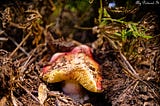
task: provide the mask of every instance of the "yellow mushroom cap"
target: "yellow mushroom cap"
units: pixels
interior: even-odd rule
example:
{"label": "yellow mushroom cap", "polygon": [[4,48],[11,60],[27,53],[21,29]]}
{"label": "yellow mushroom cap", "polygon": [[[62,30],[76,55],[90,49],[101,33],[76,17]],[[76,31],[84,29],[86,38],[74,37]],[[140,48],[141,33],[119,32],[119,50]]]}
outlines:
{"label": "yellow mushroom cap", "polygon": [[53,55],[50,62],[51,62],[51,65],[49,66],[44,67],[42,70],[42,79],[47,82],[49,83],[53,83],[68,80],[72,80],[76,81],[85,88],[89,91],[94,92],[102,92],[101,80],[101,72],[99,66],[99,64],[95,61],[93,60],[91,52],[89,47],[85,45],[82,45],[77,47],[70,52],[60,53]]}

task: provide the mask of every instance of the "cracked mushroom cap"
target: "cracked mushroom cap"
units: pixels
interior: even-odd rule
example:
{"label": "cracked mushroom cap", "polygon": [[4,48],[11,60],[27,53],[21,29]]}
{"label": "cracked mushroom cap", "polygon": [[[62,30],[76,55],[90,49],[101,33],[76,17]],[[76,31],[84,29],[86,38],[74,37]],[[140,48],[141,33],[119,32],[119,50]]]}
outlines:
{"label": "cracked mushroom cap", "polygon": [[71,52],[57,53],[53,55],[50,61],[50,65],[43,68],[42,71],[41,75],[43,80],[49,83],[53,83],[68,80],[73,80],[77,82],[89,91],[94,92],[102,92],[101,80],[102,80],[101,76],[101,72],[99,66],[99,64],[95,61],[94,61],[92,57],[91,50],[88,46],[84,45],[80,45],[80,46],[75,47]]}

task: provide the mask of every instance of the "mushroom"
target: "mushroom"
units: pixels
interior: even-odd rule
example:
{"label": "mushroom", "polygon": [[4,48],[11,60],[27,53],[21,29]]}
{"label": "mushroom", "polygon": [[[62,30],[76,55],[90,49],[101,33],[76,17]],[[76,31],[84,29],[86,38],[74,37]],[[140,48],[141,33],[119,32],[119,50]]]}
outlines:
{"label": "mushroom", "polygon": [[75,47],[71,52],[57,53],[53,55],[49,63],[50,63],[50,65],[43,67],[41,75],[43,80],[49,83],[54,83],[64,81],[64,84],[62,89],[64,92],[65,93],[69,95],[78,95],[78,94],[81,90],[82,87],[91,92],[99,93],[102,92],[101,79],[102,81],[101,74],[101,73],[99,65],[95,60],[94,62],[92,55],[91,50],[88,46],[84,45],[80,45],[80,46]]}

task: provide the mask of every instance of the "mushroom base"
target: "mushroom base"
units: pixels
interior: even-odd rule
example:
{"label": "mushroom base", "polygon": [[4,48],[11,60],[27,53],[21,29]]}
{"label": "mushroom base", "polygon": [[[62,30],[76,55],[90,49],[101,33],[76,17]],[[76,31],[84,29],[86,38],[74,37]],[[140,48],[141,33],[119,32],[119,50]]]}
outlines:
{"label": "mushroom base", "polygon": [[87,100],[89,99],[89,98],[82,86],[77,82],[72,80],[66,80],[68,81],[64,81],[62,89],[64,93],[73,99],[81,103],[83,103]]}

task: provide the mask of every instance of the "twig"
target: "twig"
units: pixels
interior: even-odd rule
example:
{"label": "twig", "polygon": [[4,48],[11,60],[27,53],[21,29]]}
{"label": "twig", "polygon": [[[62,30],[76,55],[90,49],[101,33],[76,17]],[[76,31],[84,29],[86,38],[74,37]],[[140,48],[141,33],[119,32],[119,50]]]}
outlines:
{"label": "twig", "polygon": [[26,27],[22,25],[16,23],[10,22],[9,25],[20,29],[25,29]]}
{"label": "twig", "polygon": [[[137,80],[135,80],[130,84],[128,85],[126,89],[124,89],[120,95],[119,95],[117,99],[114,103],[118,103],[116,102],[121,99],[122,96],[123,98],[123,94],[126,93],[126,94],[130,93],[128,90],[132,88],[133,86],[131,85],[136,84]],[[131,94],[133,93],[132,91]],[[126,92],[128,91],[128,93]]]}
{"label": "twig", "polygon": [[41,44],[39,45],[31,52],[29,57],[26,57],[29,59],[27,59],[22,67],[21,72],[22,73],[25,71],[29,64],[31,64],[40,54],[41,56],[43,52],[44,53],[47,49],[43,49],[42,52],[41,51],[38,55],[34,56],[36,57],[32,59],[32,58],[35,53],[36,51],[37,53],[37,49],[39,49],[41,47],[45,46],[45,44]]}
{"label": "twig", "polygon": [[13,95],[13,91],[11,89],[11,99],[14,106],[23,106],[23,104]]}
{"label": "twig", "polygon": [[19,83],[17,83],[20,87],[26,91],[33,99],[39,103],[40,103],[37,97],[36,97],[26,88]]}
{"label": "twig", "polygon": [[53,11],[57,8],[56,7],[53,1],[51,0],[49,0],[49,2],[52,7],[52,11]]}
{"label": "twig", "polygon": [[[139,77],[137,73],[132,66],[128,61],[124,55],[122,54],[120,50],[116,45],[109,37],[105,36],[104,35],[105,39],[106,37],[107,39],[111,45],[115,50],[119,52],[120,57],[123,62],[125,63],[126,69],[129,69],[127,70],[132,76],[133,74],[135,78],[136,77],[138,80],[139,78]],[[105,31],[104,34],[106,35]]]}
{"label": "twig", "polygon": [[127,67],[131,72],[129,72],[134,74],[132,75],[136,75],[134,76],[139,77],[137,73],[133,68],[126,58],[121,52],[121,50],[119,53],[121,58],[125,63]]}
{"label": "twig", "polygon": [[132,91],[131,94],[132,94],[138,85],[140,81],[136,81]]}
{"label": "twig", "polygon": [[16,103],[16,99],[13,94],[13,91],[11,91],[11,99],[14,106],[18,106],[17,101]]}
{"label": "twig", "polygon": [[[116,45],[109,37],[105,36],[104,35],[105,39],[106,37],[107,39],[113,48],[114,49],[119,52],[120,57],[124,64],[121,64],[121,65],[125,70],[126,68],[126,71],[130,74],[135,78],[136,78],[137,81],[141,81],[142,82],[147,86],[149,87],[149,88],[158,99],[159,97],[160,96],[156,94],[156,93],[152,88],[149,83],[140,78],[138,74],[134,69],[127,59],[126,58],[121,52],[120,50]],[[105,31],[103,34],[106,35]]]}
{"label": "twig", "polygon": [[8,39],[9,38],[1,37],[0,36],[0,41],[7,41]]}
{"label": "twig", "polygon": [[[11,40],[17,47],[18,45],[18,44],[13,38],[9,37],[8,36],[9,40]],[[25,48],[24,50],[21,46],[19,49],[26,55],[29,56],[29,55],[25,50]]]}
{"label": "twig", "polygon": [[[12,41],[17,47],[18,45],[18,44],[12,37],[8,36],[6,32],[2,31],[1,30],[0,35],[3,34],[7,37],[8,37],[8,39]],[[28,56],[29,54],[25,51],[26,50],[22,48],[22,47],[18,48],[25,54]]]}
{"label": "twig", "polygon": [[92,30],[92,28],[90,27],[83,27],[76,25],[75,24],[74,28],[82,30]]}
{"label": "twig", "polygon": [[10,55],[9,57],[12,57],[15,53],[22,45],[28,38],[31,34],[33,32],[29,32],[21,42]]}

